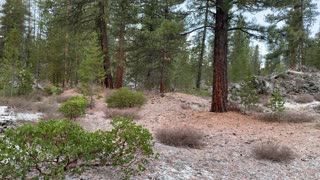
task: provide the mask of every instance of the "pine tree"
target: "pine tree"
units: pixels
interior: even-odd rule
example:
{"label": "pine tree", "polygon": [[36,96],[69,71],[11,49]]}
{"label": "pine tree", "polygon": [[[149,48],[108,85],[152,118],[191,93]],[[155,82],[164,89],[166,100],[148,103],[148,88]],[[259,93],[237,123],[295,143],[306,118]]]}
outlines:
{"label": "pine tree", "polygon": [[252,54],[250,63],[251,69],[251,73],[254,75],[260,75],[260,67],[261,63],[259,49],[259,45],[256,45],[254,49],[253,48],[253,52]]}
{"label": "pine tree", "polygon": [[3,57],[1,60],[0,73],[1,71],[1,86],[3,89],[3,95],[8,95],[12,96],[18,94],[18,95],[25,94],[29,93],[32,89],[32,84],[33,84],[31,76],[29,70],[24,68],[23,63],[21,59],[21,55],[20,50],[22,46],[20,36],[18,29],[14,28],[9,32],[6,43],[4,44],[4,48]]}
{"label": "pine tree", "polygon": [[180,1],[167,0],[169,1],[149,1],[142,4],[141,12],[143,15],[140,20],[141,22],[141,29],[137,32],[132,49],[133,49],[130,73],[130,74],[134,82],[140,82],[140,85],[148,89],[159,87],[161,93],[167,90],[171,83],[172,83],[174,63],[180,54],[181,50],[181,47],[184,47],[185,38],[179,34],[183,31],[183,24],[182,20],[183,16],[178,12],[173,11],[172,7],[180,3]]}
{"label": "pine tree", "polygon": [[312,0],[292,0],[286,1],[276,3],[277,7],[279,10],[268,16],[268,21],[277,24],[283,22],[286,24],[276,31],[282,32],[279,35],[286,40],[285,46],[284,51],[282,50],[283,60],[289,68],[294,69],[298,69],[305,64],[305,53],[304,51],[306,42],[308,38],[308,33],[310,26],[314,20],[316,13],[315,8],[316,10],[316,4],[313,3]]}
{"label": "pine tree", "polygon": [[97,36],[94,34],[90,39],[87,46],[84,51],[84,55],[83,53],[84,58],[79,67],[78,73],[79,75],[81,84],[85,91],[84,93],[90,97],[90,105],[94,104],[93,103],[94,87],[94,85],[99,83],[104,77],[104,70],[101,64],[103,62],[103,58],[101,54],[101,52],[98,46],[97,45]]}
{"label": "pine tree", "polygon": [[314,38],[309,40],[308,45],[308,47],[306,47],[306,65],[316,67],[318,69],[320,69],[320,60],[319,62],[320,56],[320,32],[318,32]]}
{"label": "pine tree", "polygon": [[[1,36],[0,43],[0,58],[2,53],[3,55],[4,45],[8,40],[9,33],[14,29],[15,29],[19,32],[18,36],[19,36],[21,44],[23,40],[23,35],[25,32],[25,22],[27,13],[27,9],[25,4],[23,0],[6,0],[4,4],[2,6],[1,12],[2,16],[0,16],[0,25],[1,23],[0,30],[0,38]],[[21,47],[20,52],[21,54],[23,46]]]}
{"label": "pine tree", "polygon": [[[234,82],[239,82],[243,80],[244,80],[251,75],[250,64],[250,40],[247,34],[239,30],[235,31],[231,39],[231,43],[232,47],[231,52],[229,58],[229,76],[231,81]],[[244,18],[241,14],[237,20],[237,27],[245,27],[246,25]]]}

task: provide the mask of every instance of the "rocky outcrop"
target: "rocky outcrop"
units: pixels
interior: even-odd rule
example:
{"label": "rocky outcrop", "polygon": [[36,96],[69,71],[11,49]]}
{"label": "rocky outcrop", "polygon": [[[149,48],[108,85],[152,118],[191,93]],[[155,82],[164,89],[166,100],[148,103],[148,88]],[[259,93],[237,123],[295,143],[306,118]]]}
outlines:
{"label": "rocky outcrop", "polygon": [[9,129],[14,127],[15,126],[15,122],[11,120],[0,120],[0,134],[5,132],[6,129]]}
{"label": "rocky outcrop", "polygon": [[290,95],[305,94],[314,94],[320,91],[320,76],[318,72],[301,72],[289,70],[279,75],[278,75],[270,77],[269,80],[274,86],[276,88],[280,90],[282,94]]}
{"label": "rocky outcrop", "polygon": [[[283,73],[269,76],[267,77],[254,77],[252,80],[259,94],[270,94],[272,93],[274,89],[276,89],[280,90],[281,94],[288,96],[294,96],[300,94],[314,94],[320,91],[320,75],[319,71],[311,70],[309,70],[306,68],[303,69],[305,70],[300,72],[298,71],[289,70]],[[234,84],[233,87],[234,89]]]}
{"label": "rocky outcrop", "polygon": [[0,106],[0,133],[4,133],[5,130],[9,128],[12,128],[15,124],[14,116],[13,113],[8,107],[4,106]]}

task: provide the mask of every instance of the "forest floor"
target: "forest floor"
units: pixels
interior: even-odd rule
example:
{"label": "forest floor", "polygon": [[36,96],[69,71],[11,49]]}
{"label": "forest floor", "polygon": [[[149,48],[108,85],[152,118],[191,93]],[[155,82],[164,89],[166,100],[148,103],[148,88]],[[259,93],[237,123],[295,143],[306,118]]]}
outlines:
{"label": "forest floor", "polygon": [[[130,178],[134,179],[181,180],[236,179],[311,179],[320,179],[320,130],[315,128],[316,122],[308,123],[269,123],[261,121],[253,117],[234,112],[222,113],[212,113],[208,112],[210,103],[210,99],[179,93],[167,93],[164,97],[154,94],[148,94],[148,101],[143,107],[138,110],[139,119],[135,120],[137,124],[141,124],[155,134],[159,129],[176,127],[181,128],[189,127],[195,129],[203,134],[202,143],[205,145],[199,149],[173,147],[161,144],[155,139],[154,151],[160,153],[159,159],[152,160],[148,167],[148,170],[137,176]],[[257,160],[254,156],[252,151],[254,147],[264,142],[273,142],[288,146],[295,154],[296,158],[288,163],[280,163],[264,160]],[[111,120],[105,117],[105,112],[107,107],[104,102],[104,98],[96,99],[96,105],[94,109],[88,111],[86,116],[76,121],[89,131],[102,130],[108,130],[112,128],[110,124]],[[80,176],[68,176],[67,179],[91,179],[95,180],[100,179],[121,179],[119,172],[115,168],[105,167],[95,167],[86,171]],[[104,92],[100,95],[107,96],[111,92]],[[183,108],[184,104],[188,104],[188,108]],[[66,93],[72,94],[72,90]]]}

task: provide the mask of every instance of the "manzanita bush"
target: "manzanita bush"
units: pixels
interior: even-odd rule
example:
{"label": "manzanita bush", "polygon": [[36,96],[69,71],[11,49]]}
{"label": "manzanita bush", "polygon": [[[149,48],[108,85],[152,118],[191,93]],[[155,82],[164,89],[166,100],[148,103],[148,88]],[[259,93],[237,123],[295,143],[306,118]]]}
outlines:
{"label": "manzanita bush", "polygon": [[79,96],[75,96],[70,98],[60,106],[59,111],[63,113],[67,118],[74,119],[77,117],[82,115],[86,113],[85,112],[88,102],[86,98],[84,97]]}
{"label": "manzanita bush", "polygon": [[121,117],[112,120],[113,130],[109,131],[105,131],[87,132],[80,126],[69,120],[56,120],[42,121],[36,125],[24,125],[14,130],[13,129],[6,131],[3,137],[0,137],[0,179],[9,179],[41,177],[45,179],[49,179],[54,178],[63,179],[67,173],[74,173],[81,174],[85,168],[93,165],[104,166],[111,165],[121,167],[124,173],[124,177],[128,177],[145,169],[146,164],[150,158],[155,157],[152,147],[153,145],[152,136],[147,129],[137,125],[129,119]]}

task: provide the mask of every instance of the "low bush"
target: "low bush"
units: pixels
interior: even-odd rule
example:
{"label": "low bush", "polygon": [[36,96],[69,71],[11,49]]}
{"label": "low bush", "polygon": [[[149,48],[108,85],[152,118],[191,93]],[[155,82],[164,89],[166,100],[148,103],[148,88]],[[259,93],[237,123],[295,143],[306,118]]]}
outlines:
{"label": "low bush", "polygon": [[140,117],[138,115],[138,109],[136,108],[127,108],[123,109],[111,108],[113,109],[109,108],[108,108],[105,113],[106,117],[108,118],[123,117],[133,119],[139,119]]}
{"label": "low bush", "polygon": [[63,89],[59,87],[53,86],[48,87],[44,88],[44,92],[45,91],[47,95],[61,95],[59,94],[63,93]]}
{"label": "low bush", "polygon": [[86,98],[78,96],[75,96],[70,98],[59,107],[59,111],[63,113],[66,117],[73,119],[74,119],[79,116],[85,114],[85,112],[88,102]]}
{"label": "low bush", "polygon": [[282,112],[283,112],[285,108],[284,103],[285,105],[285,101],[284,99],[281,95],[279,90],[277,90],[273,92],[270,98],[269,102],[269,106],[272,111],[277,113]]}
{"label": "low bush", "polygon": [[204,144],[201,143],[201,139],[203,136],[203,134],[193,129],[187,128],[167,128],[163,129],[159,129],[156,133],[155,137],[160,141],[160,143],[171,146],[180,147],[199,148]]}
{"label": "low bush", "polygon": [[283,111],[285,112],[273,113],[265,113],[258,115],[258,118],[264,121],[269,122],[276,122],[293,123],[302,123],[311,122],[315,120],[316,119],[312,116],[304,113],[295,112],[291,111]]}
{"label": "low bush", "polygon": [[320,92],[315,94],[314,93],[314,98],[316,101],[320,101]]}
{"label": "low bush", "polygon": [[297,103],[309,103],[313,101],[314,99],[314,97],[312,95],[308,94],[303,94],[301,95],[297,97],[296,97],[294,101]]}
{"label": "low bush", "polygon": [[112,93],[106,100],[108,107],[113,108],[123,108],[140,107],[146,102],[146,98],[145,98],[143,93],[141,92],[130,91],[128,88],[122,88]]}
{"label": "low bush", "polygon": [[270,142],[268,143],[263,143],[259,145],[258,145],[253,149],[253,153],[256,158],[258,159],[269,160],[279,162],[287,162],[294,159],[294,152],[288,147],[277,144],[277,143]]}
{"label": "low bush", "polygon": [[75,173],[80,174],[86,167],[93,166],[104,166],[111,165],[120,167],[127,177],[135,173],[145,169],[145,165],[150,157],[154,157],[152,139],[152,135],[145,129],[133,123],[130,119],[122,118],[117,118],[112,121],[113,128],[112,131],[107,131],[87,132],[80,126],[69,120],[56,120],[42,121],[36,125],[23,125],[15,130],[7,130],[4,136],[0,137],[0,178],[3,179],[52,179],[63,179],[67,173]]}

